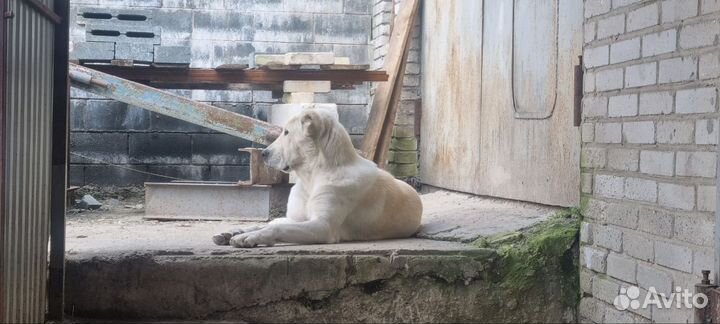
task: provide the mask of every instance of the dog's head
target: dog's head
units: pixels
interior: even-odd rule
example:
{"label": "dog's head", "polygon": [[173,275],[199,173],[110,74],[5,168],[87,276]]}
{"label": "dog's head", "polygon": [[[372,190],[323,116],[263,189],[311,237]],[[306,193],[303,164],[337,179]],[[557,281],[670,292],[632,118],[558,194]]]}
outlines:
{"label": "dog's head", "polygon": [[332,163],[347,159],[349,154],[356,155],[348,134],[340,123],[336,112],[325,109],[307,109],[289,120],[280,136],[270,145],[262,153],[266,165],[287,172],[310,166],[314,167],[317,163],[328,162]]}

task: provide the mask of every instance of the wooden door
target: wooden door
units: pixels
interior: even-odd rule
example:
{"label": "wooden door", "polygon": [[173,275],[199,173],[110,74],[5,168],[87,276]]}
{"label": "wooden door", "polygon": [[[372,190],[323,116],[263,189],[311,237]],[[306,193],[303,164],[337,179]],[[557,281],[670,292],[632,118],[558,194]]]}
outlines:
{"label": "wooden door", "polygon": [[574,126],[574,69],[582,50],[583,2],[571,0],[429,0],[424,3],[422,22],[423,109],[421,135],[421,175],[423,182],[434,186],[471,193],[562,206],[579,205],[580,181],[579,155],[580,147],[579,128]]}

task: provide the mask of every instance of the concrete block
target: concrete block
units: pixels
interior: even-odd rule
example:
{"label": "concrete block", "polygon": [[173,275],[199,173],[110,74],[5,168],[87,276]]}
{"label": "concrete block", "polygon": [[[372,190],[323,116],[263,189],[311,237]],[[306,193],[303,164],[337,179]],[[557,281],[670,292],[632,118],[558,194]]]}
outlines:
{"label": "concrete block", "polygon": [[649,320],[641,316],[626,310],[624,311],[618,310],[614,307],[605,307],[605,315],[604,320],[608,323],[638,323],[649,322]]}
{"label": "concrete block", "polygon": [[613,198],[618,199],[623,198],[624,184],[624,179],[623,177],[608,175],[596,175],[594,181],[593,180],[594,186],[593,192],[598,196],[601,197]]}
{"label": "concrete block", "polygon": [[131,163],[166,164],[191,164],[191,154],[192,150],[191,139],[190,135],[182,134],[156,133],[134,133],[129,135],[129,151]]}
{"label": "concrete block", "polygon": [[174,180],[171,178],[194,181],[202,181],[208,179],[209,171],[209,166],[184,165],[148,165],[148,172],[152,173],[157,175],[148,175],[147,182],[168,182]]}
{"label": "concrete block", "polygon": [[580,300],[578,307],[578,311],[580,316],[580,322],[595,323],[603,323],[604,319],[605,309],[605,305],[600,301],[592,297],[585,297]]}
{"label": "concrete block", "polygon": [[586,68],[591,68],[605,65],[609,64],[609,46],[607,45],[591,48],[585,48],[583,56],[583,62]]}
{"label": "concrete block", "polygon": [[84,110],[87,100],[81,99],[70,99],[70,130],[85,130],[84,120],[85,110]]}
{"label": "concrete block", "polygon": [[[628,255],[639,260],[650,262],[652,262],[654,259],[653,241],[649,239],[644,236],[637,233],[633,233],[624,235],[624,252]],[[641,279],[641,275],[638,271],[638,281],[642,280]]]}
{"label": "concrete block", "polygon": [[124,60],[131,60],[141,62],[149,63],[153,61],[153,44],[145,43],[115,43],[115,59]]}
{"label": "concrete block", "polygon": [[131,24],[107,23],[88,23],[86,26],[86,33],[85,37],[88,42],[128,42],[139,43],[160,44],[160,37],[161,31],[160,27]]}
{"label": "concrete block", "polygon": [[676,168],[675,172],[677,176],[703,177],[710,178],[714,178],[716,174],[717,164],[717,152],[689,152],[681,151],[676,153]]}
{"label": "concrete block", "polygon": [[209,165],[210,171],[208,180],[213,181],[223,181],[234,182],[240,180],[245,180],[249,179],[250,175],[250,170],[248,166],[237,166],[225,165],[221,166],[213,165]]}
{"label": "concrete block", "polygon": [[608,109],[608,97],[592,97],[588,96],[583,98],[582,103],[582,109],[583,117],[593,117],[606,116]]}
{"label": "concrete block", "polygon": [[674,28],[659,32],[642,36],[642,56],[647,57],[672,52],[676,50],[677,46],[677,32]]}
{"label": "concrete block", "polygon": [[715,112],[717,109],[717,90],[713,87],[708,87],[706,88],[698,88],[694,89],[678,90],[676,94],[676,107],[675,112],[679,114],[700,113]]}
{"label": "concrete block", "polygon": [[699,211],[714,212],[716,211],[717,199],[717,191],[715,186],[698,186],[697,191],[697,208]]}
{"label": "concrete block", "polygon": [[679,44],[681,48],[688,49],[708,46],[712,46],[720,33],[720,21],[714,20],[692,25],[683,25],[680,31]]}
{"label": "concrete block", "polygon": [[286,92],[329,92],[331,87],[331,81],[306,81],[292,80],[288,80],[283,82],[283,91]]}
{"label": "concrete block", "polygon": [[637,262],[630,258],[625,257],[615,253],[610,253],[607,258],[607,274],[612,277],[619,279],[626,282],[632,283],[636,283],[636,274]]}
{"label": "concrete block", "polygon": [[645,289],[648,289],[652,287],[659,293],[669,296],[674,290],[672,276],[666,272],[658,269],[650,264],[639,263],[637,269],[637,282],[639,286]]}
{"label": "concrete block", "polygon": [[640,157],[638,150],[630,149],[608,149],[607,154],[607,167],[611,169],[625,171],[637,171],[638,169]]}
{"label": "concrete block", "polygon": [[590,269],[594,271],[604,273],[606,270],[606,262],[607,252],[603,250],[590,247],[584,246],[581,251],[582,251],[582,265],[586,268]]}
{"label": "concrete block", "polygon": [[335,56],[333,52],[308,52],[304,53],[296,52],[291,53],[285,53],[285,64],[290,65],[325,65],[334,64],[335,60]]}
{"label": "concrete block", "polygon": [[693,142],[694,138],[694,122],[691,120],[680,120],[676,121],[658,121],[657,126],[657,143],[662,144],[689,144]]}
{"label": "concrete block", "polygon": [[74,43],[71,48],[69,55],[69,59],[84,60],[101,60],[105,61],[114,59],[115,51],[115,44],[112,42],[82,42],[78,43]]}
{"label": "concrete block", "polygon": [[718,144],[718,131],[717,133],[719,127],[717,119],[701,119],[695,121],[695,143],[700,145],[711,144]]}
{"label": "concrete block", "polygon": [[720,11],[720,0],[701,0],[701,6],[702,14],[706,14],[714,12]]}
{"label": "concrete block", "polygon": [[581,294],[591,294],[592,292],[592,281],[595,275],[591,272],[583,269],[579,272]]}
{"label": "concrete block", "polygon": [[320,43],[345,44],[368,44],[370,40],[366,29],[371,25],[371,17],[364,15],[342,15],[328,14],[326,15],[314,15],[315,22],[314,29],[315,38],[314,41]]}
{"label": "concrete block", "polygon": [[701,275],[703,270],[710,270],[714,269],[714,261],[715,255],[713,250],[709,249],[698,250],[694,251],[693,264],[693,274],[697,275]]}
{"label": "concrete block", "polygon": [[655,243],[655,257],[656,263],[670,268],[685,272],[690,273],[692,269],[692,250],[686,247],[666,242],[659,241]]}
{"label": "concrete block", "polygon": [[315,101],[315,94],[312,92],[295,92],[293,93],[286,93],[283,95],[282,102],[285,103],[314,103]]}
{"label": "concrete block", "polygon": [[619,294],[620,284],[605,278],[597,277],[593,281],[593,297],[597,298],[607,303],[612,304],[614,300]]}
{"label": "concrete block", "polygon": [[591,1],[587,1],[584,8],[584,18],[588,18],[605,13],[610,11],[611,5],[611,0],[593,0]]}
{"label": "concrete block", "polygon": [[84,174],[84,166],[80,165],[71,165],[69,166],[68,175],[68,184],[71,186],[83,186],[85,185]]}
{"label": "concrete block", "polygon": [[[337,108],[340,122],[350,134],[364,134],[367,126],[368,114],[365,105],[339,105]],[[399,126],[395,126],[394,131],[400,128]],[[414,133],[414,126],[413,128],[412,127]]]}
{"label": "concrete block", "polygon": [[171,117],[155,113],[151,113],[151,124],[150,128],[152,131],[169,132],[197,133],[210,133],[214,132],[213,130],[191,123]]}
{"label": "concrete block", "polygon": [[[689,309],[682,308],[678,309],[673,307],[669,308],[659,308],[653,307],[652,315],[651,319],[653,323],[693,323],[693,310],[688,308]],[[691,285],[689,286],[683,286],[686,287],[692,287]]]}
{"label": "concrete block", "polygon": [[252,147],[252,142],[232,136],[224,134],[192,134],[192,164],[201,165],[249,165],[249,158],[247,153],[242,154],[237,150],[240,148]]}
{"label": "concrete block", "polygon": [[407,164],[389,163],[388,166],[388,171],[394,176],[398,178],[412,177],[418,175],[418,169],[416,163]]}
{"label": "concrete block", "polygon": [[613,9],[622,7],[630,5],[641,1],[643,0],[613,0],[612,3],[612,7]]}
{"label": "concrete block", "polygon": [[638,113],[638,94],[630,94],[626,95],[613,96],[609,98],[608,103],[608,116],[613,117],[636,116]]}
{"label": "concrete block", "polygon": [[596,34],[597,22],[595,21],[587,21],[584,25],[584,38],[583,38],[585,43],[588,43],[596,39]]}
{"label": "concrete block", "polygon": [[630,39],[626,40],[617,42],[612,44],[610,50],[610,63],[616,63],[623,62],[639,58],[641,49],[640,44],[640,37]]}
{"label": "concrete block", "polygon": [[657,3],[652,3],[652,4],[630,11],[627,15],[627,32],[638,30],[659,24],[659,8]]}
{"label": "concrete block", "polygon": [[628,143],[639,144],[651,144],[655,143],[655,125],[653,121],[642,121],[640,122],[627,122],[623,123],[622,130],[624,140]]}
{"label": "concrete block", "polygon": [[90,185],[123,187],[128,186],[142,186],[148,177],[146,174],[138,172],[137,171],[147,172],[147,167],[142,165],[137,165],[127,166],[127,168],[121,168],[105,165],[86,165],[84,169],[85,184]]}
{"label": "concrete block", "polygon": [[310,0],[308,1],[285,1],[283,11],[296,12],[323,13],[321,14],[338,13],[343,13],[344,0]]}
{"label": "concrete block", "polygon": [[339,65],[345,65],[350,64],[351,61],[349,57],[335,57],[334,62],[334,64]]}
{"label": "concrete block", "polygon": [[614,68],[596,72],[596,77],[595,84],[597,91],[606,91],[619,89],[623,87],[623,68]]}
{"label": "concrete block", "polygon": [[629,66],[625,68],[625,82],[624,84],[626,88],[630,88],[651,85],[656,84],[657,70],[657,66],[656,62],[650,62]]}
{"label": "concrete block", "polygon": [[[335,54],[336,58],[334,64],[371,64],[372,60],[370,51],[368,51],[368,45],[359,44],[332,44],[332,50]],[[419,62],[419,50],[409,50],[408,57],[408,62]]]}
{"label": "concrete block", "polygon": [[390,148],[396,151],[417,151],[417,140],[414,138],[392,138],[391,141]]}
{"label": "concrete block", "polygon": [[660,115],[671,114],[673,107],[673,95],[669,92],[651,92],[647,93],[640,93],[639,98],[639,115]]}
{"label": "concrete block", "polygon": [[679,215],[675,218],[674,233],[674,239],[697,245],[709,247],[713,247],[714,243],[714,216],[702,215]]}
{"label": "concrete block", "polygon": [[716,52],[712,53],[708,53],[704,54],[699,57],[699,78],[702,80],[720,77],[720,53]]}
{"label": "concrete block", "polygon": [[155,53],[154,62],[164,64],[190,64],[192,56],[191,53],[191,48],[188,46],[155,46]]}
{"label": "concrete block", "polygon": [[593,179],[593,175],[590,173],[582,173],[581,176],[581,192],[589,194],[590,193],[592,193]]}
{"label": "concrete block", "polygon": [[681,20],[695,16],[698,14],[698,1],[672,0],[667,0],[662,2],[662,13],[661,22],[663,23],[672,22],[677,20]]}
{"label": "concrete block", "polygon": [[622,123],[597,123],[595,126],[595,141],[599,143],[622,143]]}
{"label": "concrete block", "polygon": [[625,181],[624,196],[628,199],[649,202],[657,202],[657,181],[636,178],[632,178],[628,177]]}
{"label": "concrete block", "polygon": [[593,240],[592,239],[592,229],[593,225],[590,223],[584,221],[581,223],[580,232],[580,238],[581,242],[588,244],[592,244]]}
{"label": "concrete block", "polygon": [[588,198],[585,210],[585,217],[590,220],[593,220],[598,223],[602,223],[606,222],[605,217],[606,219],[606,210],[610,204],[602,200],[597,199],[590,197]]}
{"label": "concrete block", "polygon": [[417,164],[418,158],[417,152],[411,151],[390,151],[388,155],[388,161],[398,164]]}
{"label": "concrete block", "polygon": [[285,126],[290,119],[301,112],[306,109],[322,109],[330,111],[336,114],[338,113],[337,105],[333,104],[319,104],[315,103],[311,104],[302,104],[297,103],[293,104],[276,104],[272,105],[270,115],[270,123],[281,126]]}
{"label": "concrete block", "polygon": [[591,72],[587,71],[584,74],[583,89],[584,93],[588,94],[595,91],[595,85],[596,81],[595,72]]}
{"label": "concrete block", "polygon": [[697,76],[698,59],[695,57],[680,57],[659,61],[659,70],[658,83],[669,83],[674,82],[695,80]]}
{"label": "concrete block", "polygon": [[581,166],[588,168],[604,168],[606,164],[606,148],[584,147],[581,152]]}
{"label": "concrete block", "polygon": [[674,152],[670,151],[656,151],[642,150],[640,153],[640,172],[647,174],[667,176],[673,176],[674,168]]}
{"label": "concrete block", "polygon": [[604,225],[593,226],[593,239],[595,244],[602,247],[618,252],[622,252],[622,242],[623,232],[615,227]]}
{"label": "concrete block", "polygon": [[247,41],[258,40],[253,35],[253,25],[254,17],[252,13],[224,10],[193,10],[192,20],[193,24],[192,39],[205,40],[240,41]]}
{"label": "concrete block", "polygon": [[616,225],[631,229],[636,229],[638,222],[639,209],[637,207],[630,205],[615,203],[609,203],[605,211],[605,221],[610,224]]}
{"label": "concrete block", "polygon": [[[123,133],[89,133],[71,132],[70,137],[70,163],[77,164],[99,164],[104,163],[123,164],[128,163],[129,159],[128,152],[128,135]],[[87,156],[89,159],[82,157]]]}
{"label": "concrete block", "polygon": [[84,110],[84,127],[88,130],[100,130],[105,131],[114,130],[118,131],[135,130],[147,130],[150,126],[150,112],[146,110],[135,107],[130,107],[123,103],[111,100],[87,100]]}
{"label": "concrete block", "polygon": [[639,229],[644,232],[663,237],[668,238],[672,236],[674,219],[673,215],[666,212],[647,208],[641,208],[639,215]]}
{"label": "concrete block", "polygon": [[621,35],[625,30],[625,14],[620,14],[601,19],[598,21],[597,32],[597,39],[603,39],[610,36]]}
{"label": "concrete block", "polygon": [[[304,43],[310,43],[314,42],[321,43],[335,43],[320,41],[313,35],[314,15],[310,14],[292,13],[278,13],[265,12],[254,14],[254,41],[280,42],[291,43],[295,42]],[[361,31],[365,32],[369,25],[369,16],[368,23]],[[286,50],[278,52],[289,52],[292,50]]]}
{"label": "concrete block", "polygon": [[659,183],[658,188],[658,202],[661,206],[678,209],[687,210],[693,210],[695,205],[695,187],[669,183]]}
{"label": "concrete block", "polygon": [[595,125],[591,123],[583,123],[581,127],[581,134],[582,142],[585,143],[589,143],[594,141],[594,139]]}
{"label": "concrete block", "polygon": [[371,1],[361,0],[345,0],[343,7],[345,13],[354,14],[371,14],[372,12],[371,8],[373,3]]}

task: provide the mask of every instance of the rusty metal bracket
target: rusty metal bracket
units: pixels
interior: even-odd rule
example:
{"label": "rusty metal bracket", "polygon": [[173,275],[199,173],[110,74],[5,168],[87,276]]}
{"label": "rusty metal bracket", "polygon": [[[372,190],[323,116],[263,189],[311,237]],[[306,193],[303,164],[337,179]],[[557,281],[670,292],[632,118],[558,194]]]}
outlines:
{"label": "rusty metal bracket", "polygon": [[120,101],[137,107],[182,120],[227,134],[265,145],[272,143],[280,134],[282,128],[259,120],[173,94],[85,67],[70,63],[69,70],[73,87],[80,89],[102,96]]}
{"label": "rusty metal bracket", "polygon": [[250,153],[250,179],[246,181],[239,181],[238,183],[242,185],[267,185],[284,183],[288,183],[288,175],[278,170],[266,166],[262,157],[262,149],[254,148],[242,148],[238,151]]}

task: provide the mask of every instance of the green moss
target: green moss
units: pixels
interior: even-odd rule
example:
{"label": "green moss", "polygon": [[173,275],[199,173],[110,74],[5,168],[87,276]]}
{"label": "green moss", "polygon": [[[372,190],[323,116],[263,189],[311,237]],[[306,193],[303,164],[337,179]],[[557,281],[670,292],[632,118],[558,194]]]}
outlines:
{"label": "green moss", "polygon": [[567,303],[573,305],[577,303],[579,291],[578,263],[576,254],[573,248],[578,236],[581,216],[578,208],[573,208],[557,214],[545,221],[523,232],[513,232],[477,240],[473,244],[479,247],[496,249],[501,258],[498,272],[498,282],[503,288],[512,290],[519,294],[542,284],[550,280],[556,280],[562,285],[563,295],[567,297]]}

